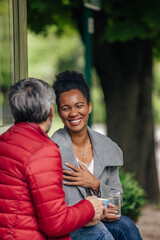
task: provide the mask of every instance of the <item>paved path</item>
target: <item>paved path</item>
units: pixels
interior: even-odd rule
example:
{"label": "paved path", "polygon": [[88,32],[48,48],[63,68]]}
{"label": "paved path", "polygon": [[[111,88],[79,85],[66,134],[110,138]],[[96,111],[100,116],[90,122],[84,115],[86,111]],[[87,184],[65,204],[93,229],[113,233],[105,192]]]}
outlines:
{"label": "paved path", "polygon": [[141,215],[136,224],[138,227],[140,231],[141,235],[143,239],[144,240],[160,240],[160,207],[158,210],[157,206],[153,205],[147,205],[143,210]]}

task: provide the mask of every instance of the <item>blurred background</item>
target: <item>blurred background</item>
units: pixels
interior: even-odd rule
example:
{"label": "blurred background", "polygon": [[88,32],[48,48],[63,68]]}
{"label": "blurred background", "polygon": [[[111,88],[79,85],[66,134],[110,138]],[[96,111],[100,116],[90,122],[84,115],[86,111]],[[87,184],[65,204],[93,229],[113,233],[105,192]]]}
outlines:
{"label": "blurred background", "polygon": [[[75,70],[84,73],[85,62],[84,49],[84,45],[79,35],[76,31],[68,30],[62,37],[57,36],[54,27],[50,27],[47,33],[47,37],[39,34],[37,35],[29,30],[28,31],[28,76],[43,79],[48,82],[52,85],[55,79],[56,74],[62,71],[68,70]],[[104,95],[99,78],[96,73],[96,69],[92,68],[91,73],[92,83],[90,87],[91,92],[91,96],[93,104],[93,108],[91,124],[92,125],[98,124],[100,130],[106,135],[106,108],[104,99]],[[50,130],[49,135],[53,134],[53,130],[54,131],[63,126],[63,125],[57,114],[56,108],[54,121],[52,125],[52,129]]]}
{"label": "blurred background", "polygon": [[[28,39],[28,75],[34,77],[41,78],[52,84],[56,74],[67,69],[83,72],[91,91],[93,106],[93,111],[89,124],[93,127],[99,125],[99,128],[112,139],[122,148],[124,155],[124,169],[130,172],[134,172],[135,176],[139,183],[147,193],[148,198],[153,201],[159,202],[158,164],[155,157],[155,147],[159,146],[158,127],[160,120],[160,64],[159,60],[160,52],[160,42],[159,38],[160,30],[160,3],[156,1],[139,2],[135,0],[130,2],[123,0],[102,1],[98,0],[74,1],[70,0],[56,1],[47,0],[45,1],[35,1],[27,0],[27,7]],[[56,115],[50,135],[55,130],[62,126]]]}
{"label": "blurred background", "polygon": [[[142,229],[147,224],[140,219],[142,215],[146,219],[146,214],[156,213],[155,219],[160,218],[160,99],[160,0],[133,0],[129,1],[125,0],[25,0],[0,0],[0,45],[1,49],[0,64],[0,132],[13,123],[8,104],[7,93],[11,84],[25,77],[33,77],[45,80],[52,85],[56,74],[65,70],[74,70],[83,73],[90,88],[93,110],[89,123],[90,127],[108,136],[120,146],[124,155],[124,163],[123,170],[119,169],[124,191],[124,202],[128,202],[123,208],[125,214],[131,216],[136,222],[139,218]],[[49,137],[56,130],[63,126],[55,108],[55,115]],[[145,240],[151,239],[160,240],[160,235],[154,228],[149,232],[156,233],[156,236],[146,235],[144,230]],[[150,225],[156,226],[149,221]]]}

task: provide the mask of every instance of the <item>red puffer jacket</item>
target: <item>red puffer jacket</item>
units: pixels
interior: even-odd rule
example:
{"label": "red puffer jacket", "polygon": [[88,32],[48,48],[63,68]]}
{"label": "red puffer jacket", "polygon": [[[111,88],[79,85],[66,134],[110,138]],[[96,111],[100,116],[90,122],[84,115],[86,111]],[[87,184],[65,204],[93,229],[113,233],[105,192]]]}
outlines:
{"label": "red puffer jacket", "polygon": [[62,186],[62,168],[60,152],[56,144],[51,141],[46,134],[37,124],[21,123],[17,123],[6,132],[0,136],[0,240],[32,240],[61,239],[69,240],[70,239],[69,233],[76,230],[81,227],[92,219],[94,215],[94,209],[91,203],[87,200],[83,200],[69,208],[65,202],[65,195]]}

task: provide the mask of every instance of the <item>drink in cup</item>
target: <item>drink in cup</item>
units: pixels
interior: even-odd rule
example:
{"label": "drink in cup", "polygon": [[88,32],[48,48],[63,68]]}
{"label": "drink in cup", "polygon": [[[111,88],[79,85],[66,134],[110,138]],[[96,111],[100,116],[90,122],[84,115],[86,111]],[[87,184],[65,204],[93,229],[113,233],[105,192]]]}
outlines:
{"label": "drink in cup", "polygon": [[109,198],[108,197],[109,202],[115,206],[116,207],[111,209],[116,210],[116,215],[122,216],[121,215],[121,193],[119,192],[111,192]]}

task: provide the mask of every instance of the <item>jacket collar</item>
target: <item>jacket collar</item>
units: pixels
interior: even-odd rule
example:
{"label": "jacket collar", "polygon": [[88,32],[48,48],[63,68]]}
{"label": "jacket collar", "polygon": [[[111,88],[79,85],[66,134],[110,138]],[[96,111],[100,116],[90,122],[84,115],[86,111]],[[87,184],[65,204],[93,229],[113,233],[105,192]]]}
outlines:
{"label": "jacket collar", "polygon": [[[94,131],[88,127],[88,131],[92,144],[93,148],[94,162],[94,173],[95,177],[99,178],[101,175],[105,167],[114,166],[119,166],[123,165],[123,161],[122,152],[118,146],[112,140],[105,136]],[[78,167],[78,164],[75,157],[73,149],[70,135],[67,128],[65,126],[64,129],[61,129],[56,132],[53,136],[52,140],[56,142],[60,147],[60,150],[62,154],[62,158],[64,164],[66,162],[74,164]]]}
{"label": "jacket collar", "polygon": [[47,138],[49,138],[45,131],[37,124],[36,123],[24,122],[15,122],[14,124],[15,126],[19,126],[24,128],[28,128],[40,133],[42,135]]}
{"label": "jacket collar", "polygon": [[[92,144],[93,148],[94,162],[94,176],[99,179],[104,171],[105,167],[122,165],[123,163],[122,153],[118,146],[107,137],[92,130],[88,127],[88,131]],[[75,156],[73,149],[70,135],[67,128],[65,126],[63,129],[59,129],[59,130],[55,132],[51,138],[59,147],[61,152],[62,158],[63,166],[64,170],[69,168],[64,164],[66,163],[70,163],[75,165],[79,167],[76,159]],[[84,188],[82,187],[77,186],[77,187],[83,195],[85,197],[86,197],[86,193]]]}

